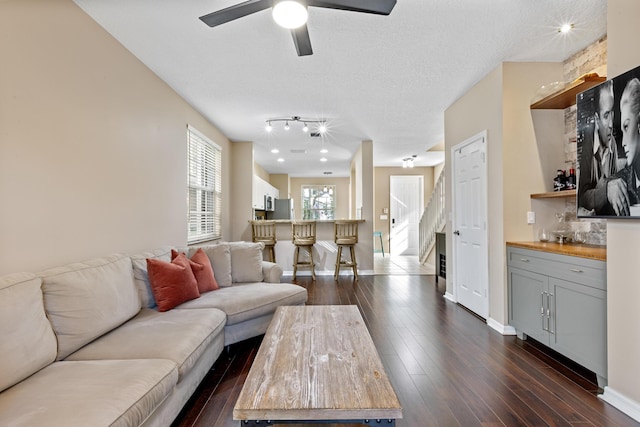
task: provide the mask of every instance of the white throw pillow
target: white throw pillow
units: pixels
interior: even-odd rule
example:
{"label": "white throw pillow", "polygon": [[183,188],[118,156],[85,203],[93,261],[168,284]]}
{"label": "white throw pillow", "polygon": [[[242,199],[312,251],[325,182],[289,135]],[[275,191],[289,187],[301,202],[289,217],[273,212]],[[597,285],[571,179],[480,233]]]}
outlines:
{"label": "white throw pillow", "polygon": [[262,265],[263,257],[264,243],[260,242],[256,243],[248,242],[230,242],[229,244],[231,255],[231,273],[233,283],[259,282],[263,281]]}

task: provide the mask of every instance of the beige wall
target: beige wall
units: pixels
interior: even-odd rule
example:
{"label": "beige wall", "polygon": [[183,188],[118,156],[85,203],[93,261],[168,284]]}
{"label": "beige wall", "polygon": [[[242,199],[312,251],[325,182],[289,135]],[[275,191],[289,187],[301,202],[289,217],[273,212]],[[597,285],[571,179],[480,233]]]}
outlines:
{"label": "beige wall", "polygon": [[445,163],[444,162],[440,164],[433,167],[433,182],[435,183],[440,176],[441,174],[444,170]]}
{"label": "beige wall", "polygon": [[[507,308],[505,243],[509,240],[531,240],[533,230],[526,224],[526,212],[531,209],[529,194],[542,191],[546,178],[538,161],[530,161],[540,157],[545,148],[538,145],[529,108],[531,99],[541,85],[562,79],[562,63],[503,63],[445,111],[446,171],[447,175],[446,194],[451,196],[451,147],[483,131],[487,130],[487,166],[488,222],[487,227],[489,238],[488,250],[489,274],[489,317],[502,325],[507,325]],[[451,233],[447,233],[447,292],[452,294],[455,281],[455,261]],[[558,136],[557,143],[562,148],[563,123],[559,115],[555,121],[547,126],[557,127]],[[446,210],[451,213],[451,197],[446,198]],[[450,219],[447,230],[451,230]]]}
{"label": "beige wall", "polygon": [[393,175],[418,175],[424,177],[424,193],[423,197],[425,207],[428,202],[433,190],[434,182],[434,168],[430,167],[417,167],[413,168],[391,167],[376,167],[374,170],[375,181],[374,192],[374,226],[373,230],[383,232],[384,252],[389,253],[389,236],[391,219],[389,215],[390,211],[387,214],[387,220],[381,220],[379,215],[383,215],[383,208],[390,208],[390,177]]}
{"label": "beige wall", "polygon": [[283,199],[290,198],[290,189],[289,176],[286,174],[271,174],[269,177],[270,184],[277,188],[279,192],[279,198]]}
{"label": "beige wall", "polygon": [[[605,397],[613,391],[629,398],[636,417],[640,422],[640,388],[637,383],[640,376],[640,335],[638,325],[640,325],[640,281],[637,267],[640,250],[640,222],[636,220],[607,220],[607,288],[608,310],[608,387],[605,391]],[[640,38],[640,28],[637,24],[637,19],[640,15],[640,2],[633,0],[608,0],[608,69],[609,77],[614,77],[640,65],[640,52],[637,48],[637,42]]]}
{"label": "beige wall", "polygon": [[[270,181],[270,176],[268,172],[260,165],[254,162],[253,165],[253,174],[268,182]],[[253,159],[253,152],[252,150],[251,156]]]}
{"label": "beige wall", "polygon": [[295,204],[294,211],[296,219],[300,219],[302,214],[302,185],[336,185],[336,219],[349,219],[349,178],[327,178],[323,177],[313,178],[290,178],[291,186],[291,198],[293,198]]}
{"label": "beige wall", "polygon": [[[24,270],[31,271],[114,252],[134,252],[167,244],[186,245],[186,125],[191,124],[223,147],[223,165],[229,165],[229,141],[163,82],[69,0],[9,0],[0,3],[0,254],[0,274]],[[223,198],[229,199],[229,169],[223,168]],[[225,204],[223,229],[227,239],[229,210]]]}
{"label": "beige wall", "polygon": [[230,221],[231,231],[230,236],[230,240],[237,241],[252,241],[252,234],[249,220],[253,219],[253,171],[255,171],[255,166],[253,155],[253,143],[235,141],[231,143],[231,158],[229,164],[232,170],[231,179],[231,193],[233,197],[229,199],[231,216]]}

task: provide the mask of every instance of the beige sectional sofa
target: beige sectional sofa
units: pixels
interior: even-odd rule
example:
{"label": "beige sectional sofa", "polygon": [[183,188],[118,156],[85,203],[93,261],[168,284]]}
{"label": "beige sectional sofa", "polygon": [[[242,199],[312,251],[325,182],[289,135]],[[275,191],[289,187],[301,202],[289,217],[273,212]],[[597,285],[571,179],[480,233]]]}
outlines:
{"label": "beige sectional sofa", "polygon": [[[262,246],[254,244],[235,242],[201,246],[210,259],[219,288],[165,312],[156,311],[146,269],[146,258],[153,258],[170,261],[171,247],[134,255],[117,254],[50,269],[37,274],[21,273],[0,277],[0,426],[169,426],[223,350],[224,346],[264,333],[277,306],[305,304],[307,290],[294,284],[279,283],[283,271],[278,265],[262,261]],[[195,248],[182,248],[189,257],[195,252]]]}

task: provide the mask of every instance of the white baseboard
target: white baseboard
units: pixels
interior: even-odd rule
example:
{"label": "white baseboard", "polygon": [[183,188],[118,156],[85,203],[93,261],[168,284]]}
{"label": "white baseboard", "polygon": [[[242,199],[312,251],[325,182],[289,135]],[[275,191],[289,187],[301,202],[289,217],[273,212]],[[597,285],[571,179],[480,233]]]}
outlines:
{"label": "white baseboard", "polygon": [[457,303],[457,301],[454,295],[449,292],[445,292],[444,296],[443,297],[448,300],[454,303]]}
{"label": "white baseboard", "polygon": [[[316,270],[316,276],[333,276],[335,272],[328,270]],[[358,275],[366,276],[375,275],[375,272],[372,270],[358,270]],[[303,271],[298,271],[296,275],[302,277],[306,276],[311,277],[311,271],[307,270]],[[293,270],[283,270],[283,276],[293,276]],[[341,270],[340,276],[353,276],[353,274],[350,270],[342,272]]]}
{"label": "white baseboard", "polygon": [[605,386],[603,394],[597,396],[601,398],[601,399],[615,407],[635,420],[640,422],[640,403],[633,400],[614,390],[610,386]]}
{"label": "white baseboard", "polygon": [[508,325],[504,325],[492,318],[488,318],[487,321],[487,325],[493,329],[497,331],[503,335],[516,335],[516,329],[513,327]]}

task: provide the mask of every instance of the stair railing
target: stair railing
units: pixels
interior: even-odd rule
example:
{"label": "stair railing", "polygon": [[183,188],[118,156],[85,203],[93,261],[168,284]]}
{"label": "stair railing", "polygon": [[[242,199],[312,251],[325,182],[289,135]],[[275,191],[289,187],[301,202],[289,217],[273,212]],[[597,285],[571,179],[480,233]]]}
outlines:
{"label": "stair railing", "polygon": [[430,198],[421,217],[419,225],[419,259],[421,263],[425,262],[435,243],[436,232],[441,231],[445,224],[445,174],[442,172],[437,180]]}

